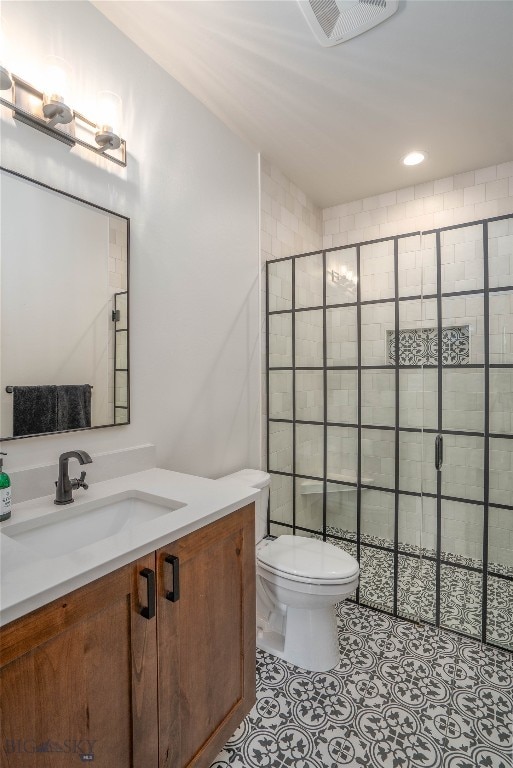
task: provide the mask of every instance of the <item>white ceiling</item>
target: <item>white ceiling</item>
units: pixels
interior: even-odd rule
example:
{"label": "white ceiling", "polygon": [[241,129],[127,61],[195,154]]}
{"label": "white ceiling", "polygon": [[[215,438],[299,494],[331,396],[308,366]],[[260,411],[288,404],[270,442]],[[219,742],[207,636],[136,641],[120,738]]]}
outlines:
{"label": "white ceiling", "polygon": [[[95,1],[98,9],[223,121],[279,167],[322,207],[513,159],[513,2],[509,0],[402,0],[396,14],[373,30],[338,46],[324,49],[317,43],[295,0],[144,0]],[[427,150],[430,158],[421,166],[405,169],[399,159],[414,147]]]}

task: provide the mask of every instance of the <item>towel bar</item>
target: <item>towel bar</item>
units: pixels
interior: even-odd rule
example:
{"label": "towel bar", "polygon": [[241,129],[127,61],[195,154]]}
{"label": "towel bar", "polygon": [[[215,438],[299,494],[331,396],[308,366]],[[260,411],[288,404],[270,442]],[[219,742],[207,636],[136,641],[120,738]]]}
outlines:
{"label": "towel bar", "polygon": [[[10,394],[13,393],[14,387],[12,386],[6,386],[5,391]],[[92,390],[94,387],[93,385],[89,385]]]}

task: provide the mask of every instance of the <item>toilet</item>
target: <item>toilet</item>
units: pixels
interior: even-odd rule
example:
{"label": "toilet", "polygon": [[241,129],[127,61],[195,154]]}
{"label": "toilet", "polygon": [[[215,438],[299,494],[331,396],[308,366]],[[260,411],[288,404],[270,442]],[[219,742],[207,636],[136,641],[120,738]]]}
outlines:
{"label": "toilet", "polygon": [[263,510],[267,511],[270,477],[267,473],[254,470],[244,470],[219,480],[234,481],[261,489],[260,506],[257,510],[257,536],[256,559],[257,587],[257,644],[259,648],[307,670],[324,672],[334,668],[339,663],[339,651],[336,612],[336,605],[354,592],[358,588],[359,568],[358,561],[342,549],[322,540],[302,536],[282,535],[275,539],[260,539],[258,534]]}
{"label": "toilet", "polygon": [[248,469],[243,469],[234,473],[219,478],[218,482],[232,482],[239,485],[259,489],[261,492],[258,498],[255,502],[255,540],[257,544],[263,538],[267,535],[267,516],[269,495],[270,475],[266,472],[260,470]]}

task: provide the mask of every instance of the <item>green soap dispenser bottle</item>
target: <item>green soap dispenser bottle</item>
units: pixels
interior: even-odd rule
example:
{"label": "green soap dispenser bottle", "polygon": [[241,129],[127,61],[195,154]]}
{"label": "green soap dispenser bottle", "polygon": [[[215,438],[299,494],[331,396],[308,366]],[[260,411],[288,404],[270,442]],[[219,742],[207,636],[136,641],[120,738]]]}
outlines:
{"label": "green soap dispenser bottle", "polygon": [[11,482],[9,477],[3,470],[3,460],[2,456],[8,455],[4,452],[0,452],[0,521],[8,520],[11,516]]}

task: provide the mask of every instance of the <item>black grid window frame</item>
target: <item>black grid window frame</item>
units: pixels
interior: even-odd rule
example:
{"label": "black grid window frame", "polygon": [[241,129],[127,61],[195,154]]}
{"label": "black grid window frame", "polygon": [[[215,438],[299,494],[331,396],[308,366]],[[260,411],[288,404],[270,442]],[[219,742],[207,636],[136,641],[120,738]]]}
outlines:
{"label": "black grid window frame", "polygon": [[[398,535],[399,505],[401,496],[425,497],[435,499],[437,512],[436,550],[434,555],[427,551],[421,557],[435,563],[435,625],[440,626],[441,566],[447,566],[482,574],[481,641],[493,645],[487,638],[488,577],[513,582],[513,576],[489,569],[488,525],[490,509],[504,509],[513,512],[513,505],[490,502],[490,444],[495,439],[513,439],[513,434],[490,432],[490,369],[513,369],[513,363],[490,363],[489,322],[489,294],[513,292],[513,285],[489,287],[488,238],[490,223],[513,218],[513,213],[487,219],[422,232],[414,232],[280,258],[266,263],[266,392],[269,405],[269,377],[271,370],[292,371],[292,419],[273,418],[267,415],[267,467],[271,475],[290,477],[292,481],[292,520],[288,522],[273,520],[271,505],[268,514],[268,532],[272,533],[271,525],[276,525],[295,534],[312,535],[353,545],[359,561],[362,546],[392,553],[394,574],[393,616],[401,616],[398,600],[398,573],[399,557],[419,558],[419,554],[401,548]],[[422,367],[436,370],[438,375],[438,405],[437,428],[401,427],[399,421],[400,371],[419,367],[400,364],[398,353],[393,365],[362,365],[361,308],[366,305],[394,303],[394,328],[396,349],[399,350],[400,302],[435,298],[437,303],[438,363]],[[442,302],[446,297],[483,295],[484,331],[484,363],[466,364],[464,368],[475,368],[484,371],[484,431],[445,429],[443,423],[443,371],[458,366],[442,365]],[[484,454],[484,469],[483,500],[443,495],[442,490],[442,471],[437,472],[437,493],[401,489],[399,475],[400,433],[465,436],[483,438]],[[441,240],[442,232],[480,225],[483,235],[483,289],[443,292],[441,262]],[[473,566],[443,557],[441,545],[441,513],[443,501],[453,501],[483,507],[483,547],[481,567]],[[435,294],[398,296],[399,240],[421,235],[435,235],[437,263],[437,290]],[[394,246],[394,296],[386,299],[361,300],[361,247],[381,242],[392,242]],[[362,374],[364,370],[382,370],[395,371],[395,426],[361,423]],[[395,471],[389,487],[362,484],[362,429],[394,431]],[[392,547],[362,540],[361,524],[362,508],[361,492],[366,489],[394,494],[394,539]],[[327,309],[356,307],[357,364],[329,366],[327,362]],[[295,366],[295,314],[300,311],[323,310],[323,366]],[[337,304],[327,304],[327,253],[356,248],[357,289],[355,301]],[[331,479],[328,472],[327,459],[327,436],[329,427],[354,428],[357,439],[357,463],[356,482]],[[328,416],[327,379],[329,371],[357,371],[357,423],[329,421]],[[327,531],[327,483],[354,487],[356,491],[356,530],[354,536],[344,537]],[[295,259],[322,254],[323,274],[323,304],[309,307],[295,307]],[[323,476],[297,474],[296,469],[296,424],[311,424],[323,427]],[[296,374],[298,370],[323,372],[323,421],[296,419]],[[322,531],[296,525],[296,484],[298,479],[322,482]],[[292,314],[292,365],[270,367],[269,316],[279,314]],[[270,451],[269,428],[272,422],[292,423],[293,447],[293,472],[270,468]],[[269,275],[272,264],[291,260],[292,308],[269,311]],[[358,589],[355,601],[364,604]]]}

